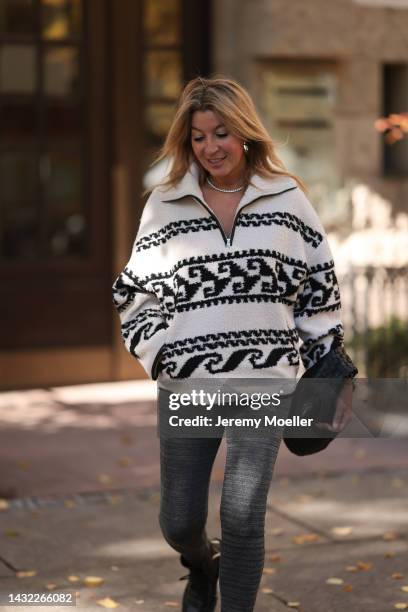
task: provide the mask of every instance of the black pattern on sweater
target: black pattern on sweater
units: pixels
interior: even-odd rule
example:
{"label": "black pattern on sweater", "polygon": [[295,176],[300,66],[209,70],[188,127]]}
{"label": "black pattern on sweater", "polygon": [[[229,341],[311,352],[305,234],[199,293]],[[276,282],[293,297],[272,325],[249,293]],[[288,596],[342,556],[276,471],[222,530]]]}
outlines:
{"label": "black pattern on sweater", "polygon": [[247,227],[268,226],[273,224],[285,226],[299,233],[305,242],[309,243],[316,249],[323,240],[322,234],[304,223],[300,218],[293,214],[286,212],[281,212],[277,211],[270,213],[248,213],[240,215],[237,222],[237,226]]}
{"label": "black pattern on sweater", "polygon": [[302,344],[300,348],[300,352],[304,366],[307,368],[311,367],[315,363],[327,352],[327,347],[324,342],[321,341],[328,338],[330,339],[330,350],[335,348],[343,343],[344,332],[342,324],[339,324],[334,327],[328,329],[325,333],[320,335],[315,338],[311,338]]}
{"label": "black pattern on sweater", "polygon": [[163,356],[158,370],[165,373],[171,378],[190,378],[199,367],[204,368],[209,374],[217,374],[230,372],[236,369],[246,360],[253,369],[260,369],[274,367],[283,359],[291,365],[299,365],[299,354],[297,349],[298,337],[297,330],[251,329],[252,330],[232,331],[193,337],[166,344],[163,351]]}
{"label": "black pattern on sweater", "polygon": [[305,264],[276,252],[267,250],[252,250],[249,255],[245,252],[225,253],[217,256],[194,257],[179,263],[177,269],[165,274],[150,275],[144,283],[145,287],[157,296],[166,315],[222,304],[257,302],[280,302],[290,305],[294,303],[297,290],[304,279],[306,271]]}
{"label": "black pattern on sweater", "polygon": [[172,238],[180,234],[186,234],[191,232],[206,231],[218,229],[218,226],[215,220],[211,217],[200,217],[202,218],[190,219],[186,219],[172,222],[164,226],[157,231],[140,238],[134,245],[134,250],[136,253],[165,243]]}
{"label": "black pattern on sweater", "polygon": [[[321,233],[313,229],[302,221],[299,217],[290,213],[277,211],[270,213],[242,213],[238,215],[236,227],[255,227],[277,225],[286,227],[300,234],[303,240],[317,249],[323,238]],[[134,247],[135,253],[158,246],[181,234],[186,234],[193,232],[219,230],[218,225],[213,217],[201,217],[193,219],[185,219],[169,223],[157,231],[142,237],[135,242]]]}
{"label": "black pattern on sweater", "polygon": [[177,262],[177,264],[164,273],[160,273],[152,274],[142,278],[134,276],[128,267],[124,269],[135,282],[140,285],[145,286],[151,282],[162,279],[168,279],[175,275],[177,271],[184,267],[204,264],[221,263],[243,259],[260,258],[271,258],[275,259],[279,262],[287,264],[294,267],[303,269],[305,274],[307,271],[307,266],[304,261],[287,256],[277,251],[268,249],[249,249],[245,250],[238,250],[227,252],[215,253],[210,255],[196,256],[183,259]]}
{"label": "black pattern on sweater", "polygon": [[310,317],[323,312],[329,312],[341,309],[340,293],[336,276],[333,261],[313,267],[313,272],[309,274],[298,296],[294,312],[295,318]]}
{"label": "black pattern on sweater", "polygon": [[332,261],[317,265],[308,270],[303,262],[289,258],[275,251],[263,250],[251,250],[217,255],[192,257],[181,261],[177,266],[167,273],[153,274],[146,278],[139,278],[126,267],[117,280],[114,301],[119,313],[129,307],[139,293],[151,294],[159,299],[162,309],[162,316],[167,321],[177,312],[184,312],[224,304],[245,303],[280,302],[294,307],[295,318],[309,317],[322,312],[334,311],[340,308],[340,297]]}
{"label": "black pattern on sweater", "polygon": [[149,340],[156,332],[167,327],[162,318],[161,310],[157,308],[146,308],[144,311],[135,316],[135,318],[128,322],[121,324],[121,330],[122,336],[125,342],[130,338],[129,349],[132,354],[137,358],[137,347],[141,341]]}

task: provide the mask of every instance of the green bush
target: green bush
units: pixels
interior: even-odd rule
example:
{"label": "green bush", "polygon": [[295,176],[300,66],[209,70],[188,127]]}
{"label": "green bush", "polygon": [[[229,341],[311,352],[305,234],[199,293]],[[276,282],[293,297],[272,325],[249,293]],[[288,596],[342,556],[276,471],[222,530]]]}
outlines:
{"label": "green bush", "polygon": [[370,328],[364,333],[357,334],[348,344],[353,354],[356,364],[360,371],[370,378],[391,378],[406,377],[408,374],[408,322],[392,317],[386,325],[375,328]]}

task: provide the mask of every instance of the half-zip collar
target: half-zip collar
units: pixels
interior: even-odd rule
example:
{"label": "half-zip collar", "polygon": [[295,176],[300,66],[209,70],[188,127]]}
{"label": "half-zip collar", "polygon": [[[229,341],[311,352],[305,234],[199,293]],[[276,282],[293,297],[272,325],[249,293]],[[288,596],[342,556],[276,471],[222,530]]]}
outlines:
{"label": "half-zip collar", "polygon": [[[251,179],[251,183],[245,191],[236,211],[262,196],[276,195],[290,189],[297,187],[297,183],[293,178],[286,176],[279,176],[273,179],[267,179],[257,175],[253,175]],[[202,201],[204,200],[202,191],[198,182],[199,172],[197,164],[193,162],[188,171],[178,185],[171,189],[161,191],[163,202],[170,202],[177,201],[185,197],[190,196],[197,198]]]}
{"label": "half-zip collar", "polygon": [[245,191],[237,207],[230,236],[226,236],[220,223],[214,212],[209,208],[205,202],[201,188],[198,181],[199,171],[197,164],[193,162],[190,167],[189,170],[177,186],[166,190],[160,190],[162,201],[169,203],[176,202],[188,197],[191,197],[203,206],[216,221],[222,234],[224,241],[227,246],[231,246],[237,220],[242,209],[260,198],[277,195],[296,188],[297,184],[293,178],[286,176],[279,176],[273,179],[267,179],[257,175],[251,176],[251,183]]}

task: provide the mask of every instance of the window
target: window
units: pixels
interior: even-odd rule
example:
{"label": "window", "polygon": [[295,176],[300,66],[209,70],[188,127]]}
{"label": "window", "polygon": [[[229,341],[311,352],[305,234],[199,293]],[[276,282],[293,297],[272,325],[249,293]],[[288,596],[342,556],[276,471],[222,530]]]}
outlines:
{"label": "window", "polygon": [[0,0],[0,110],[2,118],[0,131],[0,259],[8,261],[63,259],[82,259],[86,254],[86,216],[83,193],[83,64],[81,60],[83,49],[83,8],[81,0]]}
{"label": "window", "polygon": [[170,126],[174,113],[175,103],[181,90],[183,77],[181,20],[182,6],[181,0],[145,0],[144,5],[143,25],[144,37],[144,86],[145,122],[147,134],[148,145],[154,147],[161,144]]}
{"label": "window", "polygon": [[260,64],[260,105],[263,117],[275,143],[278,154],[289,170],[301,177],[308,184],[310,198],[327,225],[343,214],[343,202],[338,198],[339,178],[336,167],[334,126],[337,78],[334,65],[329,62],[276,60]]}
{"label": "window", "polygon": [[173,119],[177,100],[185,82],[198,75],[205,76],[211,72],[210,46],[211,3],[206,0],[143,0],[143,98],[145,137],[145,148],[143,157],[145,174],[143,179],[144,187],[151,187],[161,180],[167,172],[166,160],[149,170],[149,165],[156,156],[163,143]]}

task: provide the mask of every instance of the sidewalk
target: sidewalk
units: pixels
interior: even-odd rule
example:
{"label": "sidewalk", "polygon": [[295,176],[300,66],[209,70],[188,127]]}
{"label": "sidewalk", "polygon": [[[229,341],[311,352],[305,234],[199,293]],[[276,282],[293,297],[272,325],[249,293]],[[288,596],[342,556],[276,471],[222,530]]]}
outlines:
{"label": "sidewalk", "polygon": [[[118,609],[151,612],[179,609],[185,583],[178,580],[187,571],[178,563],[178,555],[163,540],[157,521],[159,502],[158,444],[152,387],[132,384],[98,385],[60,390],[41,390],[0,396],[1,497],[9,499],[1,503],[0,522],[0,596],[10,592],[78,592],[77,605],[85,609],[102,609],[108,597],[119,604]],[[295,458],[282,447],[269,495],[266,523],[266,563],[255,611],[279,611],[294,608],[304,612],[383,611],[395,609],[395,603],[408,603],[408,593],[401,588],[408,586],[407,543],[407,446],[402,440],[345,440],[336,440],[325,453],[306,459]],[[225,449],[223,444],[215,465],[211,487],[208,534],[220,536],[219,510]],[[84,580],[91,575],[103,579],[101,586],[84,587]],[[17,578],[18,569],[36,574]],[[47,606],[44,610],[68,608]]]}

